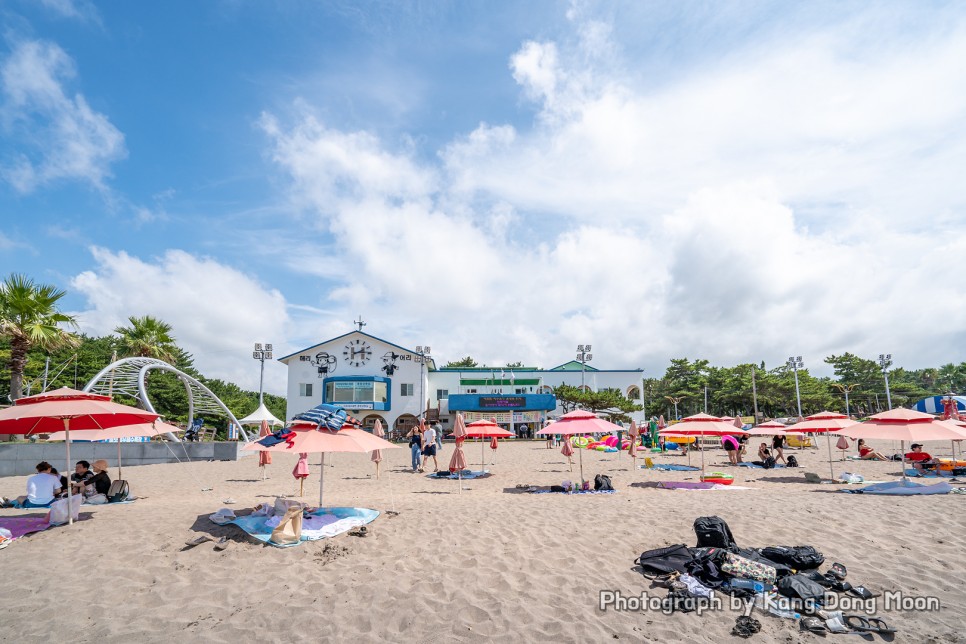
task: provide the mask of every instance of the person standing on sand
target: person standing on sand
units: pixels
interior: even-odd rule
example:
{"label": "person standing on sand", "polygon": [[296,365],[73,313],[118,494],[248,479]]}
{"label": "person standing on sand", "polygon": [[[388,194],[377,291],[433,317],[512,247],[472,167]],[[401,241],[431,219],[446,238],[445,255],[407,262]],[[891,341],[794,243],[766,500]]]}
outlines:
{"label": "person standing on sand", "polygon": [[434,472],[438,472],[437,449],[436,440],[437,432],[432,426],[424,431],[423,436],[423,468],[419,471],[424,471],[430,457],[432,457],[434,462]]}
{"label": "person standing on sand", "polygon": [[433,424],[432,428],[435,432],[436,436],[435,440],[438,453],[442,448],[442,443],[443,431],[440,423],[438,421]]}
{"label": "person standing on sand", "polygon": [[414,473],[420,470],[420,457],[422,449],[422,420],[420,423],[413,426],[409,433],[406,435],[409,440],[409,445],[411,450],[412,470]]}

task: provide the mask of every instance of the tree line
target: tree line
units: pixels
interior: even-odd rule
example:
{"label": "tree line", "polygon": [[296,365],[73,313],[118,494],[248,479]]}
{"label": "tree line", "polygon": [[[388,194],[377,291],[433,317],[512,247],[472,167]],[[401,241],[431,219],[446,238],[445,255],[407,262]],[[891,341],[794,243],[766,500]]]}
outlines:
{"label": "tree line", "polygon": [[[49,363],[47,390],[64,386],[80,389],[101,370],[115,360],[126,357],[150,357],[165,361],[203,383],[239,418],[253,412],[258,406],[258,393],[242,389],[235,384],[202,376],[194,366],[193,356],[178,346],[171,325],[150,316],[130,316],[128,324],[117,327],[112,334],[98,337],[74,332],[76,321],[59,310],[59,301],[66,293],[49,285],[39,284],[27,277],[13,274],[0,283],[0,405],[28,394],[40,393],[48,357]],[[154,371],[146,381],[148,395],[157,412],[169,422],[186,422],[188,409],[187,391],[174,373]],[[284,418],[286,398],[265,393],[264,402],[276,417]],[[140,401],[119,398],[119,402],[136,404]]]}

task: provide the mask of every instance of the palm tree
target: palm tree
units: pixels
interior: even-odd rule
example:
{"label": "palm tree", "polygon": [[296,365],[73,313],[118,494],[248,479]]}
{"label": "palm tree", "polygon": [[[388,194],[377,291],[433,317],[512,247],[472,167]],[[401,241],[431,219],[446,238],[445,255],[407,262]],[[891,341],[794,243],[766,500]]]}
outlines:
{"label": "palm tree", "polygon": [[174,338],[171,334],[172,328],[169,324],[148,315],[140,317],[134,316],[128,317],[130,326],[115,328],[114,332],[119,335],[119,343],[122,351],[126,356],[149,357],[173,363],[177,357],[178,349]]}
{"label": "palm tree", "polygon": [[74,317],[60,312],[56,306],[66,292],[51,285],[35,283],[32,279],[20,274],[11,274],[0,285],[0,333],[11,340],[10,383],[10,400],[16,400],[22,396],[23,374],[30,348],[37,347],[50,351],[66,346],[77,346],[80,340],[74,335],[60,325],[77,326]]}

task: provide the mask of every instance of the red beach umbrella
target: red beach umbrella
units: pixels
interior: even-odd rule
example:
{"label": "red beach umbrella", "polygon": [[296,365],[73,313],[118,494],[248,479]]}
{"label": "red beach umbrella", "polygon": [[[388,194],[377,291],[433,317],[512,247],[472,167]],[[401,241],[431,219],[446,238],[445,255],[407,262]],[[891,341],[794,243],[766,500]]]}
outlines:
{"label": "red beach umbrella", "polygon": [[832,451],[830,433],[837,432],[842,429],[858,423],[845,415],[837,412],[823,411],[807,417],[802,421],[786,428],[786,433],[824,433],[827,439],[829,458],[830,478],[834,480],[834,471],[832,463]]}
{"label": "red beach umbrella", "polygon": [[[271,454],[266,451],[259,453],[259,466],[262,471],[262,479],[265,480],[265,466],[271,464],[272,462]],[[272,433],[269,427],[269,424],[267,420],[262,420],[260,425],[259,438],[262,438]]]}
{"label": "red beach umbrella", "polygon": [[[49,392],[17,399],[12,406],[0,411],[0,434],[22,434],[26,436],[64,431],[67,465],[70,466],[70,430],[83,432],[108,429],[114,427],[152,422],[159,418],[159,414],[112,402],[110,397],[66,388],[61,388]],[[70,524],[72,520],[68,512]]]}
{"label": "red beach umbrella", "polygon": [[[675,437],[706,436],[730,436],[747,435],[748,432],[722,420],[721,418],[702,413],[684,418],[673,426],[659,432],[659,435]],[[704,450],[702,445],[701,453],[702,457],[702,477],[704,474]]]}
{"label": "red beach umbrella", "polygon": [[461,478],[461,472],[467,468],[467,462],[462,446],[465,441],[467,434],[466,424],[462,414],[457,414],[454,429],[452,433],[455,443],[455,448],[449,464],[449,472],[458,474],[459,488],[460,495],[462,491]]}
{"label": "red beach umbrella", "polygon": [[[536,433],[539,435],[558,434],[565,436],[594,433],[609,433],[622,429],[618,426],[600,418],[591,412],[584,410],[576,410],[563,415],[553,424]],[[583,483],[582,458],[583,450],[579,450],[580,469],[581,479]]]}

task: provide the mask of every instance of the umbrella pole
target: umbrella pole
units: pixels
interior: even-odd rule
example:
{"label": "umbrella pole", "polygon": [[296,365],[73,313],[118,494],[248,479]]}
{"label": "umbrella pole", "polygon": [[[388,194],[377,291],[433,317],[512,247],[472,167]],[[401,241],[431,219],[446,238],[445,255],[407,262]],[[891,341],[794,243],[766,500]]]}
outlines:
{"label": "umbrella pole", "polygon": [[485,474],[485,441],[482,435],[480,439],[481,441],[481,476]]}
{"label": "umbrella pole", "polygon": [[705,473],[705,460],[704,455],[703,436],[703,432],[701,435],[701,445],[700,449],[701,455],[701,480],[703,481]]}
{"label": "umbrella pole", "polygon": [[301,498],[304,497],[304,477],[303,477],[299,479],[300,481],[299,497]]}
{"label": "umbrella pole", "polygon": [[[70,448],[69,424],[70,420],[69,418],[64,418],[63,420],[65,431],[65,440],[67,464],[66,469],[69,470],[69,464],[71,461]],[[67,489],[68,513],[68,525],[72,525],[73,521],[71,490]]]}
{"label": "umbrella pole", "polygon": [[833,467],[832,462],[832,449],[831,445],[830,432],[826,431],[826,433],[828,448],[829,459],[830,475],[831,480],[835,480]]}
{"label": "umbrella pole", "polygon": [[376,475],[377,481],[380,477],[380,463],[378,460],[375,464],[376,468]]}
{"label": "umbrella pole", "polygon": [[[118,457],[117,456],[118,462],[118,479],[120,480],[122,479],[121,456],[121,443],[120,439],[117,439]],[[69,461],[67,465],[69,469]]]}
{"label": "umbrella pole", "polygon": [[582,487],[584,480],[583,470],[582,465],[582,455],[583,449],[581,449],[579,453],[580,453],[580,458],[579,456],[580,463],[580,467],[581,487]]}
{"label": "umbrella pole", "polygon": [[901,462],[902,476],[902,481],[907,481],[905,462],[904,440],[900,442],[900,447],[902,458]]}
{"label": "umbrella pole", "polygon": [[321,452],[320,477],[320,486],[319,507],[322,508],[323,506],[323,496],[324,476],[325,456],[325,452]]}

